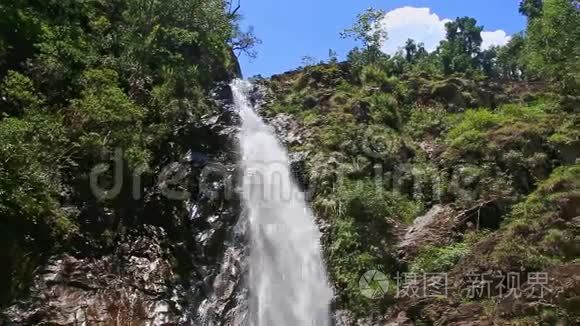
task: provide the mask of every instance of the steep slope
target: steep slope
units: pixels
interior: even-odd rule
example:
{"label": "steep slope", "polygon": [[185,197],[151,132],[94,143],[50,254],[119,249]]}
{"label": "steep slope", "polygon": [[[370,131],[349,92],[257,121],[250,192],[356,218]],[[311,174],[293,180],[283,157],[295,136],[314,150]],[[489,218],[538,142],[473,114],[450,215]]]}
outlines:
{"label": "steep slope", "polygon": [[[578,123],[577,100],[551,93],[538,83],[479,81],[459,76],[448,78],[412,73],[398,76],[367,70],[359,79],[348,62],[311,66],[260,81],[269,92],[263,111],[277,128],[296,159],[295,164],[297,177],[307,189],[324,233],[327,260],[336,291],[335,306],[344,324],[374,324],[388,320],[406,324],[505,324],[519,321],[523,324],[557,321],[575,323],[579,317],[573,305],[577,301],[578,279],[565,277],[578,274],[578,200],[578,139],[567,125]],[[548,272],[551,295],[542,298],[526,296],[508,297],[496,289],[523,291],[540,272]],[[380,282],[372,285],[383,294],[369,300],[361,290],[363,273],[379,270],[391,279],[388,291]],[[489,295],[469,296],[470,276],[492,274],[497,276],[488,282],[493,290]],[[446,284],[427,296],[423,277],[432,273],[445,276]],[[503,283],[499,276],[517,275],[518,283]]]}

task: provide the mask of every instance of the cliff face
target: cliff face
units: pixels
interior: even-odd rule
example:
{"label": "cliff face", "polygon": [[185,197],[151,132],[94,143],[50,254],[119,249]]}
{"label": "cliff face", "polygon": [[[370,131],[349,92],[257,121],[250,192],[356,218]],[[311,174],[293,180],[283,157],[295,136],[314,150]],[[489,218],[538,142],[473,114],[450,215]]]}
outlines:
{"label": "cliff face", "polygon": [[[32,283],[26,295],[3,311],[2,324],[11,325],[51,324],[59,325],[96,324],[143,325],[170,325],[201,324],[205,325],[240,324],[245,317],[245,296],[241,283],[245,268],[242,263],[245,252],[245,241],[236,188],[236,118],[228,109],[228,90],[216,93],[215,113],[204,116],[199,124],[191,125],[191,134],[195,137],[190,150],[177,155],[182,160],[168,164],[156,184],[144,193],[136,220],[124,229],[107,250],[96,251],[92,248],[52,256],[35,271]],[[169,198],[167,182],[174,191],[186,189],[190,192],[188,197],[177,200]],[[120,214],[109,210],[106,214]]]}

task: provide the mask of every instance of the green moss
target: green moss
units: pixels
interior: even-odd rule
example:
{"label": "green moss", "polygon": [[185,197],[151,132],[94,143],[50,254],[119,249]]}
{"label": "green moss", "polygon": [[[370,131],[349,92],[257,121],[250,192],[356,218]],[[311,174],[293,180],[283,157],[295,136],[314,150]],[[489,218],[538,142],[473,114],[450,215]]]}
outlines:
{"label": "green moss", "polygon": [[575,238],[564,225],[556,222],[560,220],[568,220],[576,216],[578,212],[577,202],[580,197],[579,187],[580,183],[580,165],[576,165],[557,168],[548,179],[540,183],[536,191],[529,195],[525,201],[515,206],[504,226],[506,235],[497,246],[492,256],[495,262],[502,266],[510,266],[514,265],[531,270],[542,270],[560,262],[574,260],[576,253]]}
{"label": "green moss", "polygon": [[431,246],[431,245],[421,248],[417,256],[411,263],[409,267],[409,270],[414,273],[443,273],[448,272],[463,258],[469,255],[475,244],[484,239],[489,235],[489,231],[484,230],[465,234],[463,240],[446,246]]}

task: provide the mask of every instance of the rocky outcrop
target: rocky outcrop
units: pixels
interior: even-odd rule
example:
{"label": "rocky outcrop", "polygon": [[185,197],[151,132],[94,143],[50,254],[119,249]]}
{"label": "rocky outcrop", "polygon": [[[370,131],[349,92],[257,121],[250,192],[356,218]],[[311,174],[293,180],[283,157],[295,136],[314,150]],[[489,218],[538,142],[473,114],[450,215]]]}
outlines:
{"label": "rocky outcrop", "polygon": [[112,254],[100,257],[76,258],[69,255],[63,255],[51,258],[46,266],[39,270],[32,285],[29,298],[14,305],[5,312],[4,325],[26,325],[39,324],[62,325],[109,325],[113,324],[132,325],[158,325],[181,324],[188,319],[183,296],[184,289],[180,283],[169,260],[171,244],[167,242],[167,234],[162,228],[145,226],[131,232]]}
{"label": "rocky outcrop", "polygon": [[288,114],[282,113],[276,115],[268,120],[269,125],[275,130],[281,142],[285,145],[289,147],[304,144],[309,134],[305,129],[301,127],[293,117]]}
{"label": "rocky outcrop", "polygon": [[459,211],[450,205],[435,205],[425,214],[416,218],[411,226],[400,240],[398,247],[399,257],[403,262],[410,262],[415,258],[420,249],[430,246],[440,247],[449,245],[461,239],[466,232],[477,230],[484,228],[490,230],[498,229],[504,213],[499,201],[491,200],[479,204],[469,209]]}

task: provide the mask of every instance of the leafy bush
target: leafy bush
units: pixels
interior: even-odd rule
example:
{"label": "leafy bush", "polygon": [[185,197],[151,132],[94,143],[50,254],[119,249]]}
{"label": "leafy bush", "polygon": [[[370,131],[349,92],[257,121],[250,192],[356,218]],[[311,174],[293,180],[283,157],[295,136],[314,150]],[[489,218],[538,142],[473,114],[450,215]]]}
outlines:
{"label": "leafy bush", "polygon": [[21,116],[25,111],[39,109],[43,104],[43,100],[35,90],[31,79],[26,76],[14,71],[9,71],[4,80],[0,86],[0,93],[4,96],[3,101],[5,102],[1,113]]}
{"label": "leafy bush", "polygon": [[329,245],[330,271],[334,278],[338,283],[342,298],[350,303],[349,306],[359,314],[373,307],[372,302],[361,296],[358,281],[365,272],[372,270],[381,270],[387,273],[394,269],[394,257],[389,245],[390,241],[389,236],[390,229],[394,220],[403,220],[407,222],[413,219],[419,211],[417,204],[403,198],[397,194],[383,190],[381,185],[377,185],[371,180],[346,180],[340,184],[335,193],[331,195],[335,200],[332,211],[336,213],[333,219],[331,237]]}
{"label": "leafy bush", "polygon": [[63,164],[67,154],[69,144],[66,138],[64,127],[59,119],[40,113],[30,113],[25,119],[9,118],[0,121],[0,139],[4,140],[0,144],[0,159],[3,163],[0,167],[0,214],[5,223],[23,218],[30,227],[36,224],[48,224],[54,227],[55,232],[69,231],[69,223],[61,217],[57,201],[54,197],[59,190],[59,169],[58,164]]}
{"label": "leafy bush", "polygon": [[323,126],[319,135],[317,135],[321,144],[326,148],[333,150],[347,147],[352,141],[357,139],[357,136],[359,127],[357,126],[353,115],[340,112],[332,112],[327,115],[326,122]]}
{"label": "leafy bush", "polygon": [[81,81],[83,88],[80,99],[73,101],[71,108],[71,120],[76,128],[74,133],[83,132],[78,135],[80,150],[85,154],[91,153],[99,159],[101,151],[118,147],[126,149],[128,153],[132,154],[128,163],[132,168],[148,163],[149,154],[142,148],[143,144],[141,139],[142,125],[144,114],[143,109],[133,103],[125,93],[118,87],[117,72],[110,70],[90,70],[85,72]]}
{"label": "leafy bush", "polygon": [[381,183],[376,183],[371,180],[360,180],[356,181],[350,180],[344,180],[337,190],[336,197],[339,203],[339,215],[344,216],[348,216],[361,221],[375,221],[386,226],[385,221],[392,220],[398,220],[408,222],[413,220],[420,212],[420,208],[414,203],[393,192],[386,191]]}
{"label": "leafy bush", "polygon": [[422,249],[411,265],[409,270],[413,273],[437,273],[448,272],[452,267],[456,265],[458,261],[469,253],[469,246],[465,243],[458,243],[444,247],[436,247],[430,246]]}
{"label": "leafy bush", "polygon": [[499,126],[502,120],[500,116],[495,113],[485,109],[481,109],[479,110],[469,110],[459,116],[460,119],[456,125],[451,129],[447,135],[447,141],[450,146],[466,151],[479,149],[487,143],[486,136],[486,132]]}
{"label": "leafy bush", "polygon": [[421,248],[417,256],[409,266],[409,270],[413,273],[444,273],[448,272],[462,259],[470,254],[475,244],[489,236],[489,231],[484,230],[478,231],[466,233],[462,241],[445,246],[435,246],[429,245],[425,247]]}
{"label": "leafy bush", "polygon": [[376,65],[368,65],[363,68],[361,75],[361,80],[364,85],[379,87],[382,91],[387,92],[392,92],[396,87],[398,83],[398,78],[393,76],[389,76],[385,70],[380,67]]}
{"label": "leafy bush", "polygon": [[394,129],[399,129],[402,123],[401,118],[399,111],[399,106],[397,100],[392,96],[384,93],[380,93],[375,95],[370,98],[370,102],[372,106],[372,113],[373,121],[384,124]]}
{"label": "leafy bush", "polygon": [[448,114],[444,109],[436,107],[417,107],[412,109],[409,119],[404,128],[404,133],[410,135],[413,139],[422,141],[424,137],[429,136],[433,138],[437,138],[448,130],[450,123],[450,119],[447,118]]}

